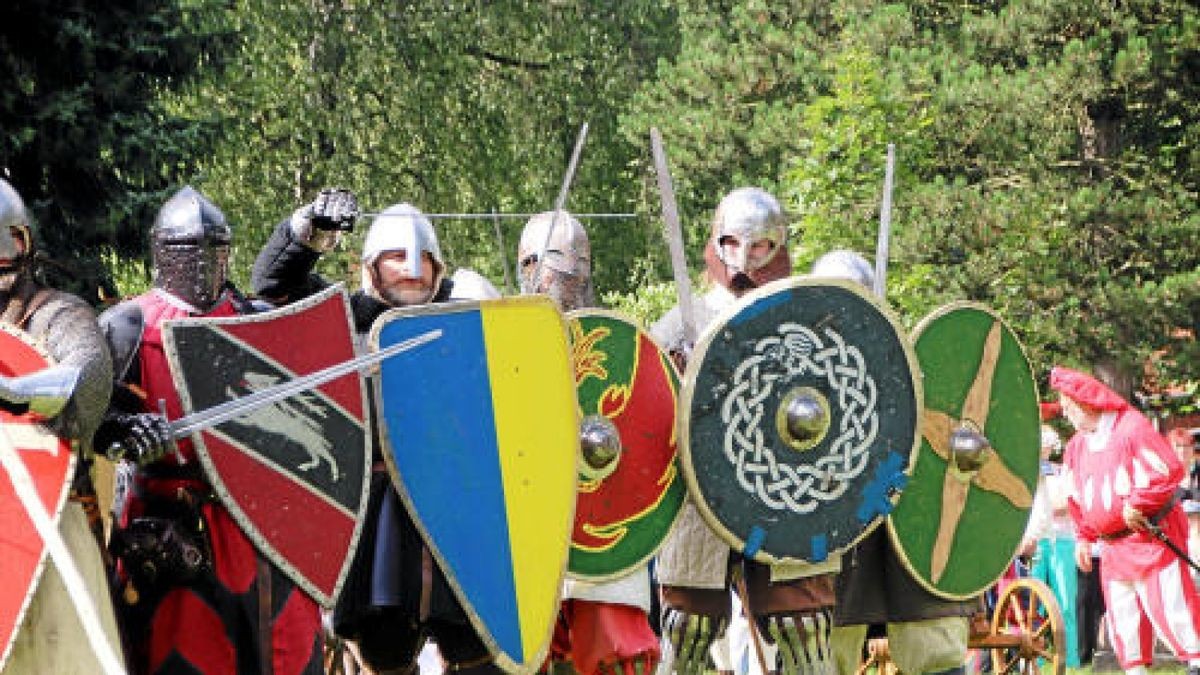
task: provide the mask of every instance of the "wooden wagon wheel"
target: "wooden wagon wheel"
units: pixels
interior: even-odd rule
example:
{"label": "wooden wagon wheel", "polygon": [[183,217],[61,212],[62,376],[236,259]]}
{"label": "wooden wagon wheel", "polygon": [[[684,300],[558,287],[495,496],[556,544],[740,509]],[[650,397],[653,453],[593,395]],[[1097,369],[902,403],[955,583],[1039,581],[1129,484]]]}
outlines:
{"label": "wooden wagon wheel", "polygon": [[998,598],[992,620],[991,639],[1004,635],[1010,640],[995,640],[995,642],[1006,642],[1018,637],[1015,645],[992,648],[993,673],[1019,673],[1026,675],[1045,672],[1060,675],[1065,674],[1065,630],[1060,608],[1049,587],[1036,579],[1019,579],[1007,586]]}

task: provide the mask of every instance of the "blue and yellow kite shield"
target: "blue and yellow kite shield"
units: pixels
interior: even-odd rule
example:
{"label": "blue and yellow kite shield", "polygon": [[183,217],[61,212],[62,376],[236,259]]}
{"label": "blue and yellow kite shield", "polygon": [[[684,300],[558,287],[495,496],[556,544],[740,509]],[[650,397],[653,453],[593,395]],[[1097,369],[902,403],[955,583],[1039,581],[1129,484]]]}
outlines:
{"label": "blue and yellow kite shield", "polygon": [[555,618],[569,549],[575,499],[578,422],[572,366],[564,321],[550,299],[533,296],[393,310],[379,318],[370,334],[373,348],[380,349],[438,328],[444,335],[416,358],[399,362],[384,361],[376,383],[387,463],[397,490],[478,632],[507,672],[534,672],[543,662]]}

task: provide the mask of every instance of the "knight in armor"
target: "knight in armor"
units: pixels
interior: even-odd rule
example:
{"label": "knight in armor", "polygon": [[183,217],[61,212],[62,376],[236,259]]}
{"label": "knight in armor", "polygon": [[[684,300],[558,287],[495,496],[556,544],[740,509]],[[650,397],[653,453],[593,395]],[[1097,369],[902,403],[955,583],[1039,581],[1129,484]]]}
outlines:
{"label": "knight in armor", "polygon": [[[740,574],[746,582],[749,613],[765,644],[767,666],[770,671],[832,673],[828,641],[833,600],[833,573],[837,571],[837,559],[816,565],[803,564],[770,566],[742,558],[708,527],[694,504],[684,503],[676,525],[656,559],[656,568],[662,605],[663,661],[679,673],[704,673],[711,645],[723,635],[731,617],[731,586],[733,575]],[[697,334],[748,291],[791,275],[786,218],[775,196],[759,188],[743,187],[726,194],[717,207],[704,252],[707,275],[713,286],[693,301]],[[694,345],[688,344],[681,310],[676,306],[651,328],[652,336],[674,354],[677,361],[684,361]],[[718,670],[734,670],[722,649],[713,650]]]}
{"label": "knight in armor", "polygon": [[[378,673],[411,673],[416,671],[416,659],[428,636],[433,638],[451,670],[461,673],[499,673],[492,656],[477,634],[391,483],[382,454],[379,427],[372,429],[373,467],[366,518],[354,560],[331,619],[336,634],[353,642],[364,663]],[[471,272],[448,277],[435,230],[427,217],[410,204],[393,204],[376,217],[365,237],[361,258],[361,288],[350,296],[356,329],[364,337],[378,316],[390,309],[465,299],[464,290],[493,295],[494,287]],[[347,190],[329,189],[278,225],[257,257],[253,272],[253,286],[261,297],[282,304],[306,297],[329,284],[312,270],[319,259],[335,246],[341,234],[352,226],[358,212],[356,197]]]}
{"label": "knight in armor", "polygon": [[[907,673],[963,673],[967,654],[968,620],[978,605],[973,601],[950,601],[935,596],[921,586],[905,569],[892,545],[885,527],[879,527],[842,556],[842,568],[836,579],[836,602],[831,640],[839,674],[856,673],[862,660],[863,646],[868,636],[880,636],[886,626],[890,655],[901,671]],[[824,255],[814,262],[811,272],[814,276],[849,280],[868,288],[874,285],[874,269],[865,258],[853,251],[837,250]]]}
{"label": "knight in armor", "polygon": [[257,311],[227,279],[232,230],[221,210],[199,191],[184,186],[161,207],[151,231],[153,289],[107,310],[101,317],[113,354],[116,379],[112,406],[96,437],[97,445],[122,455],[134,472],[110,547],[119,559],[117,599],[131,673],[320,673],[322,652],[319,606],[279,569],[259,553],[215,495],[189,439],[172,440],[167,421],[182,417],[182,405],[169,369],[162,337],[163,321],[189,317],[224,317]]}
{"label": "knight in armor", "polygon": [[[626,575],[606,582],[593,583],[567,578],[564,583],[563,599],[547,665],[551,672],[570,672],[569,667],[584,675],[613,672],[629,675],[649,675],[659,660],[658,640],[649,623],[648,615],[651,610],[651,588],[648,567],[643,566]],[[522,293],[543,293],[553,298],[562,312],[595,307],[591,265],[591,249],[586,230],[570,213],[549,211],[535,215],[526,224],[519,241],[517,261]]]}
{"label": "knight in armor", "polygon": [[[80,298],[42,286],[33,276],[34,234],[27,210],[18,192],[6,181],[0,178],[0,324],[22,331],[44,347],[55,365],[24,376],[0,377],[0,407],[13,414],[33,413],[42,417],[57,436],[70,441],[78,455],[75,475],[67,502],[60,516],[58,530],[85,583],[92,605],[96,608],[107,642],[119,653],[117,624],[110,598],[100,541],[102,526],[90,474],[93,465],[92,436],[108,404],[112,365],[92,309]],[[101,672],[100,664],[84,634],[71,597],[53,560],[49,560],[16,636],[5,670],[14,673]]]}
{"label": "knight in armor", "polygon": [[1065,477],[1071,487],[1067,506],[1078,533],[1076,563],[1085,573],[1091,569],[1091,545],[1102,540],[1100,578],[1108,611],[1108,634],[1120,665],[1127,673],[1144,675],[1153,664],[1156,638],[1166,644],[1181,661],[1187,661],[1189,675],[1200,675],[1200,597],[1186,563],[1187,519],[1180,502],[1180,484],[1186,472],[1177,454],[1149,420],[1109,387],[1090,375],[1063,367],[1051,370],[1050,386],[1061,394],[1062,413],[1076,430],[1064,453]]}

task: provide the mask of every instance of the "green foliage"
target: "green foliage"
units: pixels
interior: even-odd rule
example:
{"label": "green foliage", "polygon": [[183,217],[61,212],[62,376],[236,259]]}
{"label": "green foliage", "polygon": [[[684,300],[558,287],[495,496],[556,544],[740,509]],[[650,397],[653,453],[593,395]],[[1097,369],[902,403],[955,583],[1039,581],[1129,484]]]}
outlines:
{"label": "green foliage", "polygon": [[205,55],[222,53],[223,32],[201,30],[191,22],[197,12],[176,5],[142,0],[114,0],[101,6],[72,0],[11,0],[0,4],[0,153],[0,169],[22,195],[37,222],[39,237],[51,276],[95,301],[94,287],[105,284],[96,254],[101,246],[115,247],[125,255],[135,255],[144,248],[143,234],[172,180],[188,174],[205,135],[211,130],[167,113],[157,101],[158,94],[186,81],[204,60],[213,73],[218,65]]}
{"label": "green foliage", "polygon": [[[242,285],[269,229],[327,184],[353,188],[369,211],[407,200],[427,211],[541,211],[552,205],[581,122],[592,126],[567,207],[574,211],[637,212],[638,218],[590,221],[597,286],[606,302],[650,322],[674,301],[647,141],[651,125],[663,131],[693,270],[699,270],[712,209],[729,188],[753,183],[778,193],[794,216],[791,250],[797,272],[830,247],[874,251],[887,143],[898,146],[887,298],[910,326],[945,301],[975,300],[996,308],[1018,332],[1039,372],[1056,362],[1114,361],[1134,371],[1153,357],[1159,380],[1200,380],[1200,251],[1195,243],[1200,224],[1200,8],[1185,0],[1078,3],[1061,0],[1011,0],[983,3],[784,0],[624,0],[620,2],[387,3],[380,0],[314,0],[308,3],[118,0],[98,10],[69,0],[13,0],[0,9],[0,160],[37,212],[48,251],[68,264],[110,246],[105,263],[124,291],[144,287],[145,232],[167,191],[191,182],[221,205],[237,229],[233,276]],[[490,220],[438,221],[443,247],[452,265],[474,268],[498,282],[512,263],[522,221],[503,220],[499,242]],[[353,284],[364,222],[339,252],[324,257],[320,271]]]}

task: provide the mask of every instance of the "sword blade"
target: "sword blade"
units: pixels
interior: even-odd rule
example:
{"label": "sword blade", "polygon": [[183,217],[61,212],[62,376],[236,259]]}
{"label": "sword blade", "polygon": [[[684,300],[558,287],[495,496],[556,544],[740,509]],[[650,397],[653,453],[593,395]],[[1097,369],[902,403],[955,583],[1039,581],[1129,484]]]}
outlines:
{"label": "sword blade", "polygon": [[534,293],[541,287],[542,273],[548,247],[559,221],[561,212],[565,205],[578,165],[583,146],[587,136],[589,125],[586,121],[581,127],[561,185],[559,193],[554,204],[554,209],[551,223],[538,255],[538,261],[532,279]]}
{"label": "sword blade", "polygon": [[887,147],[887,156],[883,191],[880,215],[880,227],[877,243],[875,270],[875,276],[873,290],[876,296],[882,299],[886,294],[886,275],[889,254],[892,199],[892,195],[894,183],[895,145],[890,142]]}
{"label": "sword blade", "polygon": [[685,339],[689,347],[695,344],[696,337],[696,328],[692,300],[691,287],[686,258],[684,253],[682,232],[673,188],[661,135],[657,128],[652,127],[650,131],[653,159],[656,171],[664,222],[664,235],[667,241],[677,292]]}
{"label": "sword blade", "polygon": [[314,388],[344,375],[367,368],[372,365],[440,338],[444,332],[440,329],[435,329],[370,354],[363,355],[298,378],[226,402],[170,422],[169,427],[172,438],[176,440],[187,437],[191,434],[243,415],[259,408]]}

